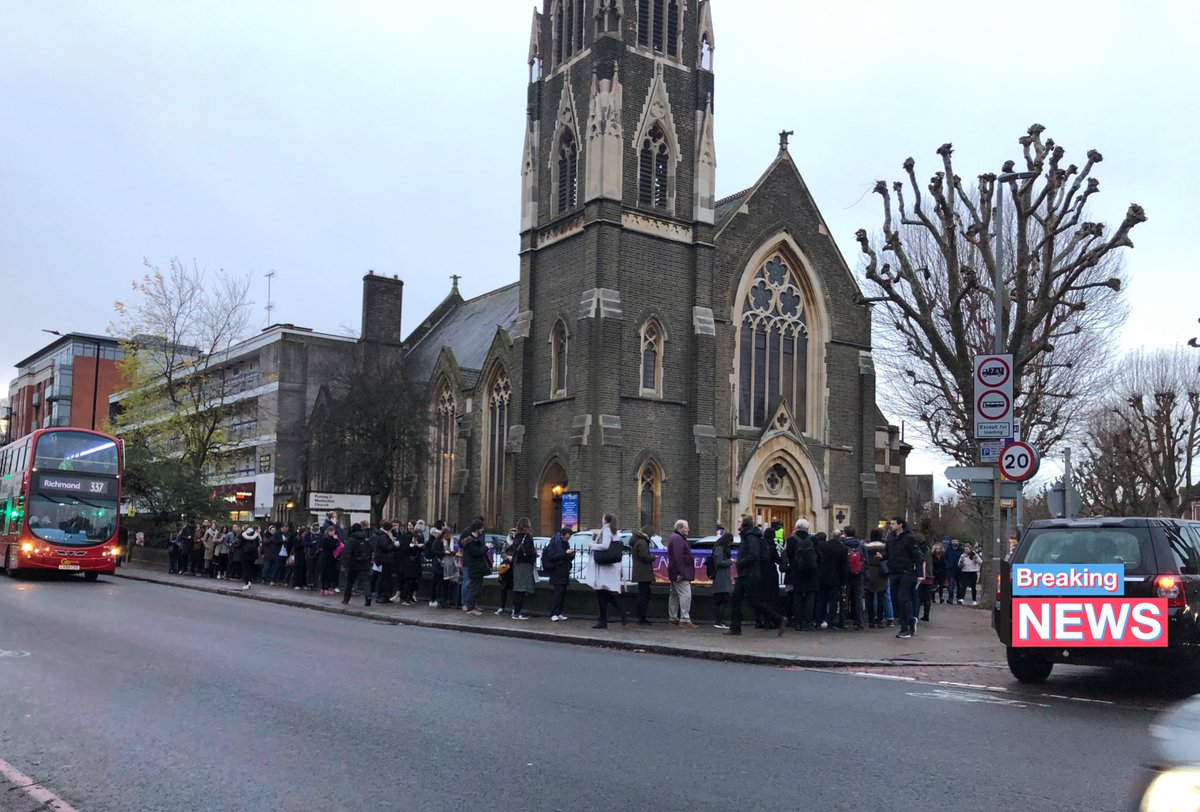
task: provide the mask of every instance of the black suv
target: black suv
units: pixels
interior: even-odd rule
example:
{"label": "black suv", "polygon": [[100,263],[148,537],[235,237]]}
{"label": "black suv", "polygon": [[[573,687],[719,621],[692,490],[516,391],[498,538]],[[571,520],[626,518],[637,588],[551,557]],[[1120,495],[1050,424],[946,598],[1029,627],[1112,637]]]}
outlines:
{"label": "black suv", "polygon": [[[1045,520],[1032,522],[1014,552],[1002,562],[992,623],[1007,652],[1007,661],[1012,674],[1021,682],[1038,683],[1047,680],[1055,663],[1066,662],[1083,665],[1114,665],[1121,663],[1171,664],[1183,661],[1190,665],[1200,663],[1200,522],[1177,519],[1153,518],[1093,518]],[[1012,639],[1011,581],[1013,564],[1124,564],[1126,597],[1168,598],[1168,648],[1013,648]]]}

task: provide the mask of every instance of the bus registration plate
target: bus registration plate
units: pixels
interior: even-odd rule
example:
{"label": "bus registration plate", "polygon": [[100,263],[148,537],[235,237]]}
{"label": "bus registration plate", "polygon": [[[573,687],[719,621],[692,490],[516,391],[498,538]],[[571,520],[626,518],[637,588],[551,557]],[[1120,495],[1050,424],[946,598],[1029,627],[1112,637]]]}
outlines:
{"label": "bus registration plate", "polygon": [[80,564],[72,562],[68,560],[61,560],[58,569],[63,570],[77,571],[80,570]]}

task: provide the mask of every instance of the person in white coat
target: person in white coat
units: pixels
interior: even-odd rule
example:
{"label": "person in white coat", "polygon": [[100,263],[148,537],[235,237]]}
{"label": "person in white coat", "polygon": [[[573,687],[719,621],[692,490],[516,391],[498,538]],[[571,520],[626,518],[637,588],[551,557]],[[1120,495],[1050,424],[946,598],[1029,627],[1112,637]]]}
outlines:
{"label": "person in white coat", "polygon": [[616,563],[600,564],[596,562],[596,551],[609,550],[611,545],[617,545],[619,550],[622,546],[617,537],[617,530],[614,515],[606,514],[603,519],[602,528],[599,539],[587,545],[592,554],[592,564],[588,582],[597,594],[598,618],[593,628],[599,629],[608,628],[608,608],[610,603],[618,614],[623,624],[627,622],[628,614],[622,610],[617,597],[621,589],[621,558],[617,557]]}

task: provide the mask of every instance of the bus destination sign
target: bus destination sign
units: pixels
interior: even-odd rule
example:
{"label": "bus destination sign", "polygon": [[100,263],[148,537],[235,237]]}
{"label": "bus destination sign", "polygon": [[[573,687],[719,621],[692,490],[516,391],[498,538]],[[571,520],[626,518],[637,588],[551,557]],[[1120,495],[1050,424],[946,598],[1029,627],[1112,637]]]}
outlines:
{"label": "bus destination sign", "polygon": [[86,476],[70,473],[39,473],[36,490],[48,494],[56,494],[71,495],[83,498],[116,498],[116,479]]}

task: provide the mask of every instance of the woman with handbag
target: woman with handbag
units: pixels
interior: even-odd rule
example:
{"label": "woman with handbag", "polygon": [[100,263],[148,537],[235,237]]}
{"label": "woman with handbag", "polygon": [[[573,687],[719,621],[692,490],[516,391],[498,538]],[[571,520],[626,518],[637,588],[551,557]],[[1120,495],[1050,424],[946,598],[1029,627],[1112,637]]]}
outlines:
{"label": "woman with handbag", "polygon": [[510,547],[511,565],[510,575],[512,580],[513,600],[512,620],[528,620],[530,616],[523,614],[523,607],[526,596],[535,593],[536,575],[536,550],[531,533],[531,523],[529,518],[522,517],[518,521]]}
{"label": "woman with handbag", "polygon": [[[507,541],[502,551],[501,557],[496,569],[501,589],[499,600],[500,604],[494,614],[502,615],[506,612],[508,597],[513,588],[512,555],[512,550],[517,531],[515,528],[510,530]],[[514,615],[516,613],[514,600]]]}
{"label": "woman with handbag", "polygon": [[886,547],[882,541],[874,538],[880,534],[874,529],[871,540],[865,545],[867,560],[867,571],[864,585],[866,596],[866,610],[869,628],[883,628],[887,613],[886,604],[886,596],[889,584],[887,573],[886,562],[883,558]]}
{"label": "woman with handbag", "polygon": [[970,589],[972,599],[970,605],[976,605],[978,600],[977,591],[977,586],[979,574],[982,564],[982,559],[971,544],[966,544],[962,555],[959,561],[960,572],[957,597],[959,604],[963,604],[968,589]]}
{"label": "woman with handbag", "polygon": [[623,611],[617,597],[621,589],[621,565],[623,553],[623,544],[618,540],[615,518],[612,514],[604,514],[600,539],[588,544],[587,548],[592,554],[592,565],[588,584],[596,591],[598,611],[597,623],[591,628],[598,629],[608,628],[608,608],[610,604],[620,616],[622,624],[628,623],[628,614]]}
{"label": "woman with handbag", "polygon": [[326,597],[335,594],[338,582],[338,548],[342,546],[334,526],[327,526],[321,541],[320,570],[320,577],[321,594]]}
{"label": "woman with handbag", "polygon": [[725,607],[728,602],[733,591],[732,572],[733,560],[731,554],[733,539],[732,533],[724,532],[715,543],[711,556],[713,568],[712,589],[712,594],[714,606],[714,627],[723,630],[729,629],[724,620]]}

